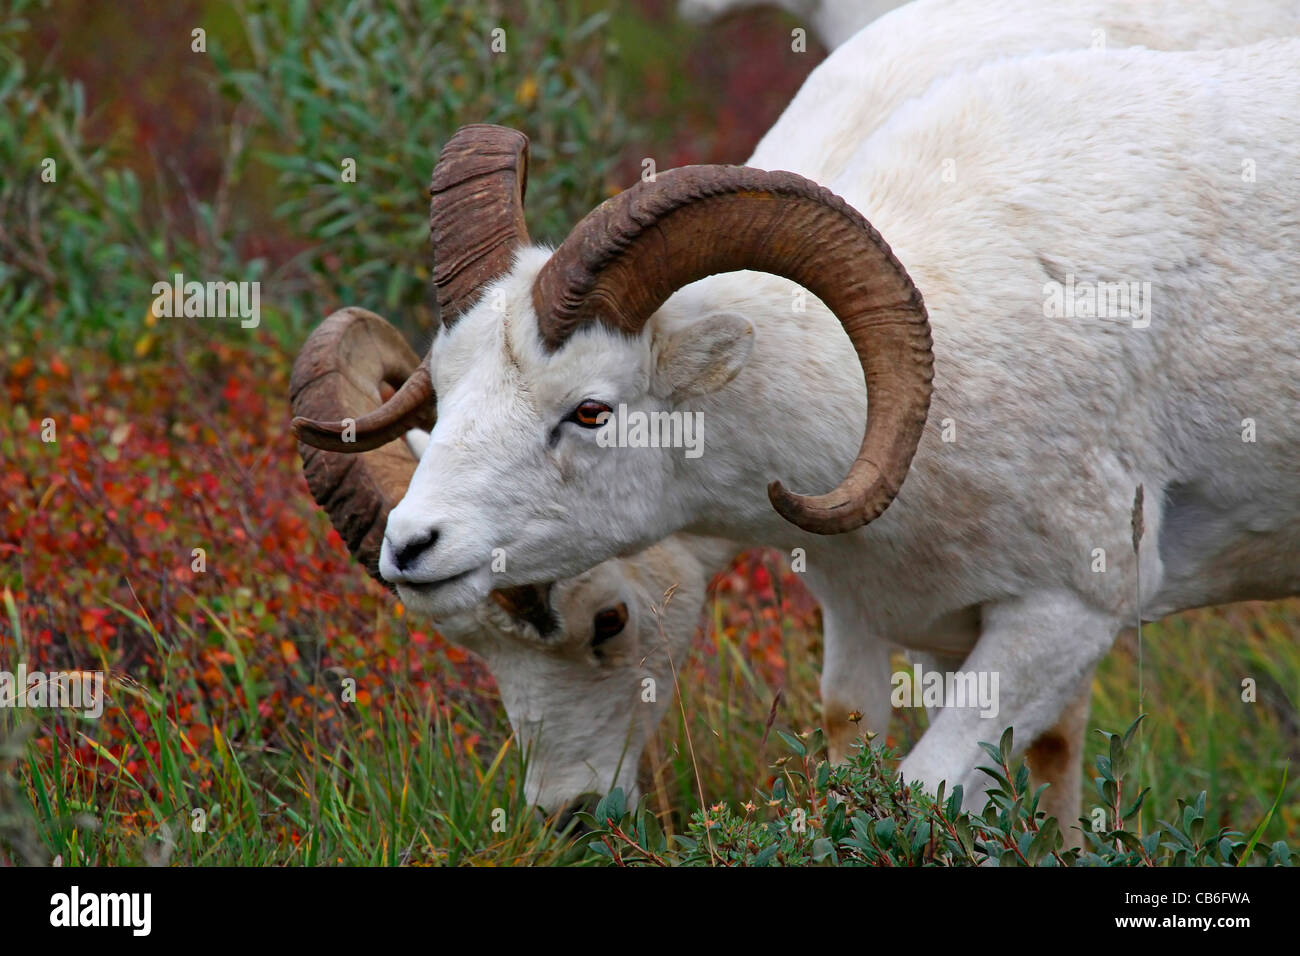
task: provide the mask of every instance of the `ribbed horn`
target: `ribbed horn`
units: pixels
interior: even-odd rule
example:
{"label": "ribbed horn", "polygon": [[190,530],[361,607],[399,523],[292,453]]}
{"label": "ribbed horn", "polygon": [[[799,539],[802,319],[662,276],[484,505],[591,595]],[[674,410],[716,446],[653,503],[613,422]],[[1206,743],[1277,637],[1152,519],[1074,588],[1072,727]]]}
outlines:
{"label": "ribbed horn", "polygon": [[604,202],[580,222],[538,274],[532,293],[541,339],[550,350],[558,349],[579,327],[594,321],[621,333],[636,335],[660,306],[680,287],[717,273],[747,269],[772,273],[799,283],[821,299],[841,322],[862,363],[868,395],[868,419],[858,455],[842,483],[827,495],[805,496],[789,492],[779,480],[769,484],[769,499],[782,517],[807,530],[827,535],[853,530],[877,518],[896,496],[921,437],[929,405],[933,367],[929,324],[922,297],[883,239],[862,216],[837,195],[797,174],[727,166],[696,166],[667,171]]}

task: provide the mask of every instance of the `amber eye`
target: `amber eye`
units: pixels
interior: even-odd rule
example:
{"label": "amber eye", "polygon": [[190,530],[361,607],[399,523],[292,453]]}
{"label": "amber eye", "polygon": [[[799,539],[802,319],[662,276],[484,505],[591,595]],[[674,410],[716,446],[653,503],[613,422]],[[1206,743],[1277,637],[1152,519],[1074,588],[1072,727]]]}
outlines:
{"label": "amber eye", "polygon": [[570,414],[567,419],[585,428],[597,428],[605,424],[608,415],[612,413],[612,409],[606,404],[592,400],[586,400],[577,406]]}
{"label": "amber eye", "polygon": [[594,615],[594,635],[592,641],[592,647],[596,646],[616,636],[623,631],[628,619],[628,610],[625,603],[620,602],[617,606],[603,609]]}

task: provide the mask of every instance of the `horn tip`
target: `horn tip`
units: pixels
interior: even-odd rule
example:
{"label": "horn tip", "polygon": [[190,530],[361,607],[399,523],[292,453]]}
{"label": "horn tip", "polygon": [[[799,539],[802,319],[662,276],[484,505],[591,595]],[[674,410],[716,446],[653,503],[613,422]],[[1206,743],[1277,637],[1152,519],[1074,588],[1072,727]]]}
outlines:
{"label": "horn tip", "polygon": [[338,437],[341,433],[340,423],[323,422],[301,416],[295,416],[291,421],[290,426],[292,433],[298,439],[313,445],[312,437]]}
{"label": "horn tip", "polygon": [[811,497],[790,492],[780,480],[774,480],[768,486],[769,500],[776,511],[786,520],[804,530],[820,535],[835,535],[855,530],[871,522],[879,513],[865,513],[851,506],[853,502],[851,498],[830,506],[823,503],[829,496]]}
{"label": "horn tip", "polygon": [[289,425],[296,440],[308,446],[327,451],[339,451],[348,452],[366,450],[351,443],[344,443],[341,439],[342,431],[338,423],[322,422],[296,415]]}
{"label": "horn tip", "polygon": [[343,431],[343,423],[316,420],[302,416],[295,416],[291,421],[290,426],[296,435],[311,432],[325,433],[337,435]]}

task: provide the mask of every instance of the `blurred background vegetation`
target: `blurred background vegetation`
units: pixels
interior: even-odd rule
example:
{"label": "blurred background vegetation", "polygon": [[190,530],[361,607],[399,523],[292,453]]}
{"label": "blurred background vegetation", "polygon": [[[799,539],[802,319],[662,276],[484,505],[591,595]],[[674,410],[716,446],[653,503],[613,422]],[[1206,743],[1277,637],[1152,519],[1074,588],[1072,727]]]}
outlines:
{"label": "blurred background vegetation", "polygon": [[[528,215],[534,238],[555,243],[586,210],[639,175],[641,157],[653,157],[660,168],[701,161],[742,161],[796,89],[818,55],[791,53],[779,15],[735,20],[706,44],[700,30],[677,23],[667,3],[628,4],[612,10],[588,0],[519,0],[468,4],[427,0],[256,3],[191,0],[168,4],[8,0],[0,29],[0,160],[9,171],[0,188],[0,302],[8,321],[59,341],[102,347],[117,357],[142,352],[164,331],[143,328],[150,284],[175,274],[260,280],[268,329],[285,348],[294,347],[314,322],[345,302],[365,302],[413,334],[430,329],[426,185],[441,144],[464,122],[492,122],[524,128],[532,140]],[[57,161],[57,183],[42,182],[38,172],[46,156]],[[342,162],[357,162],[357,182],[341,184]],[[194,52],[191,30],[203,28],[206,52]],[[504,30],[504,50],[492,50],[496,29]]]}
{"label": "blurred background vegetation", "polygon": [[[431,328],[425,190],[439,147],[461,123],[491,121],[522,127],[533,140],[527,212],[533,237],[554,243],[600,199],[635,181],[645,157],[663,169],[690,162],[742,162],[824,53],[790,51],[791,19],[777,11],[747,10],[706,29],[678,21],[671,0],[341,0],[337,2],[0,0],[0,382],[7,408],[0,420],[0,663],[23,657],[31,667],[93,667],[115,674],[115,707],[97,723],[65,713],[0,713],[0,861],[305,863],[568,861],[521,801],[519,768],[492,684],[481,665],[416,621],[355,567],[307,492],[287,429],[287,369],[309,328],[340,305],[359,304],[387,315],[422,349]],[[1214,609],[1183,616],[1145,630],[1143,776],[1150,818],[1205,789],[1212,823],[1251,831],[1272,806],[1285,767],[1300,754],[1300,613],[1295,602]],[[777,555],[756,551],[720,578],[675,708],[643,767],[652,807],[671,830],[706,802],[748,799],[772,784],[772,726],[804,731],[819,722],[820,621],[815,605]],[[233,320],[153,318],[151,286],[180,272],[188,279],[260,280],[262,325],[252,331]],[[1137,716],[1137,649],[1126,636],[1098,673],[1092,726],[1120,731]],[[1263,832],[1265,840],[1300,837],[1300,790],[1291,782]],[[341,670],[362,676],[360,706],[343,713],[326,677]],[[905,749],[925,728],[924,714],[901,712],[888,741]],[[510,831],[485,838],[486,812],[509,807]],[[192,808],[221,806],[207,834],[186,825]],[[1241,703],[1242,677],[1258,681],[1258,703]],[[208,572],[191,572],[191,548],[207,548]],[[60,425],[57,445],[38,438],[47,416]],[[357,183],[341,182],[343,159],[356,159]],[[493,29],[505,29],[506,52],[491,52]],[[41,181],[44,159],[56,160],[56,182]],[[191,49],[196,27],[205,29],[206,52]],[[1091,734],[1089,764],[1105,742]]]}

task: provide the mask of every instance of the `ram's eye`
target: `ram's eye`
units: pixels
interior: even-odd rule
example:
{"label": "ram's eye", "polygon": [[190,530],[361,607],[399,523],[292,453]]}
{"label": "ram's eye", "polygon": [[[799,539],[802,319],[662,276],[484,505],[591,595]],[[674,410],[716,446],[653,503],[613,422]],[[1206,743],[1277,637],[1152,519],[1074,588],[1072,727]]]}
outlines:
{"label": "ram's eye", "polygon": [[596,428],[604,425],[608,415],[612,413],[612,409],[604,403],[592,400],[585,400],[570,413],[566,420],[574,422],[584,428]]}
{"label": "ram's eye", "polygon": [[628,611],[626,603],[620,602],[618,605],[600,610],[593,618],[594,632],[592,643],[594,647],[620,634],[624,629],[628,619]]}

